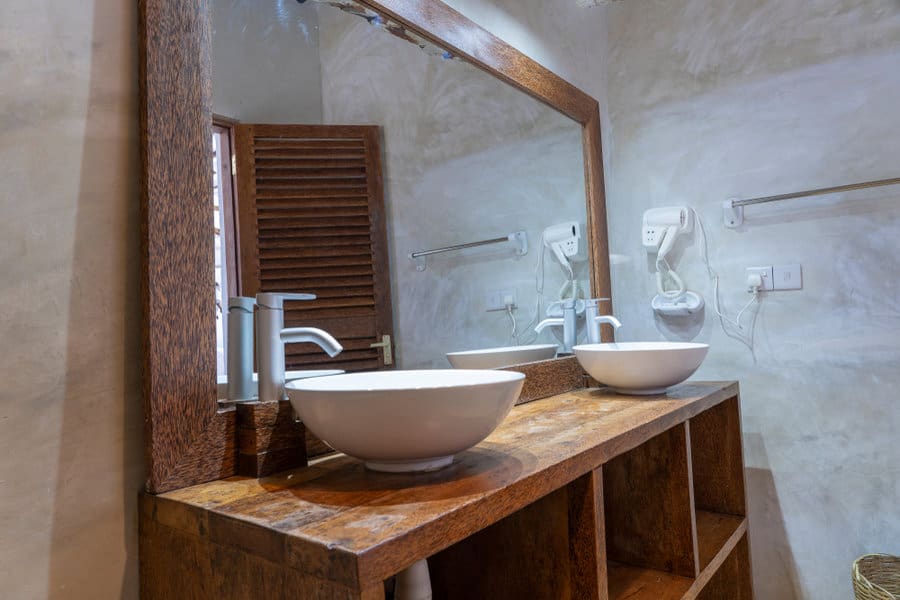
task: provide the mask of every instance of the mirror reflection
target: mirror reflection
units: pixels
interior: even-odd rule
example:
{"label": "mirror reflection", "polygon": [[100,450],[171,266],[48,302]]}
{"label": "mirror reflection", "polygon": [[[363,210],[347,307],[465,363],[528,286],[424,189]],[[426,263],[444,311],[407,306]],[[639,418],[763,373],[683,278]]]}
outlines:
{"label": "mirror reflection", "polygon": [[[486,368],[552,358],[564,343],[562,328],[565,300],[590,298],[581,126],[524,93],[376,15],[350,3],[297,2],[293,0],[212,0],[215,206],[219,374],[228,372],[227,349],[247,333],[229,326],[229,298],[271,292],[315,294],[315,299],[284,301],[284,327],[319,327],[338,339],[344,351],[332,358],[315,343],[288,343],[283,368],[288,370],[405,368]],[[232,323],[245,319],[249,307],[232,301]]]}

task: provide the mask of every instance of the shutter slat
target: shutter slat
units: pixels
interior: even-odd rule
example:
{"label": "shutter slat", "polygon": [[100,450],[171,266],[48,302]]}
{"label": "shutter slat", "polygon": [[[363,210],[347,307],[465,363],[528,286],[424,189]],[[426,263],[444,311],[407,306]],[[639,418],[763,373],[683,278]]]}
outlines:
{"label": "shutter slat", "polygon": [[[294,268],[267,269],[263,274],[263,279],[274,282],[279,280],[285,284],[290,281],[312,279],[314,280],[327,281],[331,278],[352,277],[373,277],[373,271],[370,264],[358,266],[345,266],[336,273],[334,268],[329,267],[320,269],[313,266],[304,268],[292,267]],[[278,285],[276,282],[271,285]]]}
{"label": "shutter slat", "polygon": [[256,158],[253,164],[253,168],[258,169],[280,168],[303,169],[316,169],[336,167],[343,168],[365,168],[365,161],[357,158],[353,158],[349,159],[336,157],[304,157],[299,159],[288,156],[282,157]]}
{"label": "shutter slat", "polygon": [[369,237],[370,233],[369,228],[361,226],[355,227],[345,227],[341,226],[327,227],[288,228],[280,226],[260,230],[259,235],[259,240],[268,239],[301,237],[305,239],[313,239],[321,237],[330,238],[336,236],[355,236],[357,235]]}
{"label": "shutter slat", "polygon": [[257,177],[263,179],[277,179],[281,178],[302,179],[336,178],[340,177],[365,179],[366,173],[364,166],[322,165],[308,165],[304,163],[285,163],[274,166],[256,166]]}
{"label": "shutter slat", "polygon": [[344,246],[365,244],[367,248],[369,244],[369,235],[363,236],[349,236],[333,237],[327,238],[327,242],[320,241],[322,238],[310,238],[283,236],[269,239],[260,238],[259,243],[260,250],[261,249],[313,248],[319,247],[324,243],[330,246]]}
{"label": "shutter slat", "polygon": [[366,257],[370,256],[369,245],[364,245],[343,246],[335,247],[323,247],[284,249],[268,249],[260,248],[260,255],[268,259],[286,259],[319,258],[342,257]]}
{"label": "shutter slat", "polygon": [[258,191],[256,195],[257,201],[268,199],[295,199],[318,198],[367,198],[366,186],[360,186],[356,185],[348,189],[343,189],[325,188],[298,186],[290,188],[279,188],[273,189],[263,188]]}
{"label": "shutter slat", "polygon": [[366,156],[364,150],[344,149],[316,148],[309,149],[276,147],[277,148],[255,148],[255,159],[265,159],[278,158],[303,159],[314,158],[334,160],[335,159],[350,159],[361,161],[365,160]]}

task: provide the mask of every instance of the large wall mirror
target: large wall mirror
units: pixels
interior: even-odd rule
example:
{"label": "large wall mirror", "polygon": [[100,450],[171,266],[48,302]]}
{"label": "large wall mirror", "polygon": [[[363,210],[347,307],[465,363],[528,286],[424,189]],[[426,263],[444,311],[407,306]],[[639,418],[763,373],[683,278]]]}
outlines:
{"label": "large wall mirror", "polygon": [[[582,125],[513,86],[390,23],[357,4],[338,7],[315,1],[212,0],[212,104],[214,113],[229,118],[213,131],[218,138],[231,122],[249,134],[235,136],[235,185],[215,189],[236,192],[237,213],[252,218],[221,219],[220,233],[237,223],[244,269],[220,269],[221,308],[227,306],[226,290],[314,293],[318,300],[286,304],[288,326],[317,325],[335,334],[346,350],[332,359],[312,345],[287,347],[288,369],[331,367],[346,369],[449,367],[447,352],[546,343],[549,359],[561,333],[555,327],[536,333],[535,324],[549,316],[561,316],[560,297],[589,297]],[[333,141],[332,128],[315,126],[375,126],[376,144],[345,137]],[[218,368],[221,375],[226,365],[225,316],[219,311]],[[506,241],[410,258],[410,254],[507,237]],[[579,251],[570,256],[553,253],[561,238],[574,239]],[[381,164],[381,173],[368,172],[366,152],[380,153],[368,166]],[[227,286],[227,278],[240,272],[241,286]],[[371,193],[368,179],[381,179],[382,189]],[[229,254],[221,251],[216,264],[227,266]],[[387,338],[393,347],[387,366],[384,359]],[[502,355],[486,366],[503,366]],[[562,231],[551,241],[544,231]],[[457,358],[476,361],[488,355]]]}
{"label": "large wall mirror", "polygon": [[227,372],[227,298],[266,292],[314,293],[317,299],[286,304],[286,324],[317,326],[332,332],[345,348],[333,359],[314,346],[290,345],[286,352],[288,369],[451,368],[447,353],[505,346],[559,344],[561,331],[535,332],[536,323],[561,311],[560,299],[609,296],[609,282],[597,102],[438,1],[201,0],[198,12],[174,0],[145,0],[142,4],[142,61],[145,241],[145,402],[148,426],[148,489],[159,491],[230,474],[216,457],[234,431],[217,404]]}

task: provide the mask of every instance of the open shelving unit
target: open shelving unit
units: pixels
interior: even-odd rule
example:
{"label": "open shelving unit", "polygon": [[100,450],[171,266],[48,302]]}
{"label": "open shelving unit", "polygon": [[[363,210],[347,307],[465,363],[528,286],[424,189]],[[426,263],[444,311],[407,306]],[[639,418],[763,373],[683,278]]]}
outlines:
{"label": "open shelving unit", "polygon": [[141,498],[141,549],[143,597],[238,600],[249,597],[351,600],[388,600],[392,577],[427,557],[435,600],[752,600],[744,476],[737,383],[731,382],[692,382],[672,389],[665,395],[635,398],[596,388],[574,390],[518,406],[484,443],[458,456],[452,467],[429,474],[372,474],[356,459],[337,454],[269,477],[235,477]]}
{"label": "open shelving unit", "polygon": [[[739,403],[736,395],[623,452],[593,471],[597,492],[597,521],[592,535],[573,535],[572,506],[581,500],[587,475],[429,559],[436,599],[493,598],[641,600],[752,600]],[[596,548],[596,578],[577,574],[586,561],[581,552],[592,553],[591,544]]]}

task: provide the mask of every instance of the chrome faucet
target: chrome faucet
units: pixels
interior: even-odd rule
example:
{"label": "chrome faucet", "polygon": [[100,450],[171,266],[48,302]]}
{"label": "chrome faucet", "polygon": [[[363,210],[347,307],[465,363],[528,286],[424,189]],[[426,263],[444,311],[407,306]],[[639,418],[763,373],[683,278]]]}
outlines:
{"label": "chrome faucet", "polygon": [[576,342],[577,324],[576,299],[567,299],[562,302],[563,314],[563,318],[549,318],[542,321],[535,327],[535,332],[540,333],[548,326],[563,326],[563,347],[560,353],[571,353]]}
{"label": "chrome faucet", "polygon": [[585,314],[588,343],[595,344],[601,342],[600,329],[600,323],[606,323],[610,324],[616,329],[620,328],[622,324],[618,319],[610,315],[599,315],[599,306],[602,301],[608,301],[608,298],[600,298],[598,299],[590,299],[585,301]]}
{"label": "chrome faucet", "polygon": [[258,397],[260,401],[279,401],[286,398],[284,387],[285,383],[285,362],[284,347],[286,343],[312,342],[316,344],[333,358],[344,349],[335,338],[321,329],[305,327],[295,328],[284,328],[283,300],[313,300],[317,297],[312,294],[280,293],[260,293],[255,297],[258,308],[257,319]]}

